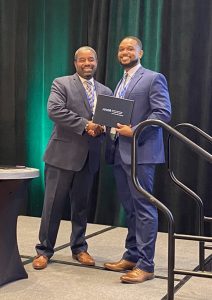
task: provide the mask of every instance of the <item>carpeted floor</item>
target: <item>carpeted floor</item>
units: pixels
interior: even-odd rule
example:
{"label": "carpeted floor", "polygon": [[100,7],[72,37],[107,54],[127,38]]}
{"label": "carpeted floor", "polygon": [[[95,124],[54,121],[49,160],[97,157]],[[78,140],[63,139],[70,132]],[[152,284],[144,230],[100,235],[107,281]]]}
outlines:
{"label": "carpeted floor", "polygon": [[[24,300],[37,299],[54,300],[58,299],[89,300],[152,300],[160,300],[164,298],[167,293],[167,233],[159,233],[156,246],[155,269],[156,279],[140,284],[121,284],[119,278],[122,273],[104,270],[103,265],[105,261],[115,261],[120,259],[124,250],[124,244],[126,233],[126,229],[94,224],[88,224],[86,235],[89,247],[89,252],[96,260],[96,267],[85,267],[72,260],[70,249],[68,244],[71,227],[71,223],[67,221],[62,221],[59,232],[54,256],[46,269],[38,271],[33,269],[31,263],[35,252],[34,247],[37,242],[40,218],[21,216],[18,219],[18,227],[17,232],[19,249],[24,265],[29,277],[25,279],[13,282],[0,288],[0,300]],[[178,286],[174,299],[177,300],[212,300],[212,280],[203,278],[193,277],[188,278],[180,275],[175,275],[175,286]],[[176,243],[176,268],[192,270],[198,266],[198,242],[178,240]],[[212,253],[207,249],[205,257],[209,257]]]}

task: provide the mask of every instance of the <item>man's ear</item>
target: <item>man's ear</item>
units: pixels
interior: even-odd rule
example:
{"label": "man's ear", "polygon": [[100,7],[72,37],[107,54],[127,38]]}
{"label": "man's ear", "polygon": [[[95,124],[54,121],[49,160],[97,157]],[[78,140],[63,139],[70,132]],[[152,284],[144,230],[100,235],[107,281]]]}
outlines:
{"label": "man's ear", "polygon": [[144,53],[143,50],[140,50],[139,56],[140,60],[142,58]]}

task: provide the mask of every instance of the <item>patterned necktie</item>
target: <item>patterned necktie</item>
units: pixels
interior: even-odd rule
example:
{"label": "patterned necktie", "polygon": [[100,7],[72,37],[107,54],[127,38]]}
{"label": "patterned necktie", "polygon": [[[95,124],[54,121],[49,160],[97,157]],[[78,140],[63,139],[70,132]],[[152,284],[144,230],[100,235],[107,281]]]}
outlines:
{"label": "patterned necktie", "polygon": [[[120,83],[120,88],[117,90],[116,95],[116,96],[120,98],[124,98],[124,96],[126,92],[128,84],[127,85],[128,73],[125,73],[123,77],[122,78],[121,85]],[[110,135],[112,140],[116,140],[118,136],[118,134],[115,129],[116,128],[111,128],[110,131]]]}
{"label": "patterned necktie", "polygon": [[94,89],[93,84],[89,81],[84,81],[84,84],[88,100],[91,110],[93,111],[94,105]]}
{"label": "patterned necktie", "polygon": [[121,98],[123,98],[125,95],[127,88],[128,85],[126,84],[127,82],[128,77],[128,73],[125,73],[122,79],[122,81],[119,91],[118,96]]}

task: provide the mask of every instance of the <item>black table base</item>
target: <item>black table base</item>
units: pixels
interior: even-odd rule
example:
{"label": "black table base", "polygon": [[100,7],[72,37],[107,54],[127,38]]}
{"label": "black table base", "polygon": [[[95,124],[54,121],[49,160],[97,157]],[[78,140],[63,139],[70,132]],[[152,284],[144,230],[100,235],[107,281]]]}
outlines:
{"label": "black table base", "polygon": [[22,263],[18,249],[16,232],[17,228],[17,219],[21,205],[22,197],[15,197],[17,193],[21,188],[26,180],[22,179],[18,180],[0,180],[0,241],[1,239],[0,248],[0,260],[1,258],[0,267],[0,286],[10,282],[22,279],[28,278],[28,275],[25,270]]}

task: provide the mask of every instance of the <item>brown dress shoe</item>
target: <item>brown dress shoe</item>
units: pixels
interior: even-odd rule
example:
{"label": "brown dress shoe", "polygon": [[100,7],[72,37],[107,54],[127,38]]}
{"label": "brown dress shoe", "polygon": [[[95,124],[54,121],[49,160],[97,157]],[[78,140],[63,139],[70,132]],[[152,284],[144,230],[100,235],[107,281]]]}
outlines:
{"label": "brown dress shoe", "polygon": [[132,262],[122,259],[120,261],[111,263],[105,263],[104,266],[107,270],[108,269],[114,271],[120,271],[131,270],[135,267],[136,263]]}
{"label": "brown dress shoe", "polygon": [[48,261],[49,260],[48,257],[47,257],[43,255],[39,255],[37,256],[33,259],[33,263],[32,264],[34,269],[39,270],[43,269],[47,267]]}
{"label": "brown dress shoe", "polygon": [[131,283],[141,283],[147,280],[150,280],[154,278],[154,273],[150,273],[142,270],[138,268],[136,268],[121,276],[120,279],[122,282]]}
{"label": "brown dress shoe", "polygon": [[94,259],[90,256],[88,252],[81,252],[77,254],[72,254],[73,259],[74,259],[80,262],[81,264],[90,266],[94,266],[95,264],[95,263]]}

